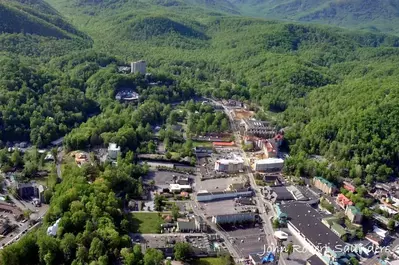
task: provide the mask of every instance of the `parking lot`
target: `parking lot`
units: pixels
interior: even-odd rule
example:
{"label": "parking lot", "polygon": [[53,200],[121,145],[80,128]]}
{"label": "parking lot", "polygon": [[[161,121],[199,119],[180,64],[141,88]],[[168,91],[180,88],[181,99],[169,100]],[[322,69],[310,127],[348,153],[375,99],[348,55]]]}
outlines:
{"label": "parking lot", "polygon": [[260,224],[256,226],[258,227],[254,227],[254,225],[246,226],[224,227],[226,231],[230,238],[230,240],[243,257],[247,257],[253,253],[262,253],[264,249],[264,246],[268,247],[267,246],[266,234],[265,234],[261,225]]}

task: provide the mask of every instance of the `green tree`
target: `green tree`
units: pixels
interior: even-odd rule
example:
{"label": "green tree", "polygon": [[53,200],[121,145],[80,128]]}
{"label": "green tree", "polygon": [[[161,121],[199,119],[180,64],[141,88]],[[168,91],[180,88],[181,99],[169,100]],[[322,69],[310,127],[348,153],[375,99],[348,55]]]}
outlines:
{"label": "green tree", "polygon": [[192,249],[190,244],[185,242],[179,242],[175,244],[174,249],[174,256],[176,260],[182,261],[186,260],[191,257]]}
{"label": "green tree", "polygon": [[22,156],[21,158],[20,151],[16,149],[15,149],[12,154],[10,160],[11,163],[14,167],[18,167],[22,165],[23,161]]}
{"label": "green tree", "polygon": [[155,210],[159,212],[162,212],[164,205],[164,197],[160,195],[155,195],[154,202]]}
{"label": "green tree", "polygon": [[272,225],[274,229],[276,229],[280,227],[280,223],[278,219],[276,218],[274,218],[273,221]]}
{"label": "green tree", "polygon": [[288,255],[287,259],[290,259],[290,256],[293,252],[294,250],[292,241],[291,243],[290,241],[287,245],[286,249],[287,257]]}
{"label": "green tree", "polygon": [[395,221],[392,219],[390,219],[387,225],[388,230],[393,231],[395,228]]}
{"label": "green tree", "polygon": [[163,253],[159,250],[158,250],[150,248],[148,249],[147,249],[143,259],[144,261],[144,265],[160,265],[164,258]]}
{"label": "green tree", "polygon": [[172,215],[174,220],[176,221],[180,214],[180,210],[176,203],[173,203],[171,211],[172,211]]}

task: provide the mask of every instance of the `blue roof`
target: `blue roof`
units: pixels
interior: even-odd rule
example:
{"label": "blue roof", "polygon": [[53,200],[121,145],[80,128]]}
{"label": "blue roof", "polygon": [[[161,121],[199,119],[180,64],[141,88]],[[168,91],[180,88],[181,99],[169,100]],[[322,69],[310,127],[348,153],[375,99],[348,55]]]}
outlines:
{"label": "blue roof", "polygon": [[271,252],[270,252],[265,256],[264,256],[262,260],[262,264],[270,262],[274,262],[275,258],[274,254]]}

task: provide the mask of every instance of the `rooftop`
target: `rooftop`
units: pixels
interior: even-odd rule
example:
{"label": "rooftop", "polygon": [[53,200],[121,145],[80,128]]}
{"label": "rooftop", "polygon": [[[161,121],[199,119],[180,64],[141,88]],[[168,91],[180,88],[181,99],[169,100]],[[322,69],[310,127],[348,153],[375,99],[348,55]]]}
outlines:
{"label": "rooftop", "polygon": [[361,213],[359,208],[358,208],[355,206],[348,206],[349,210],[353,213],[351,214],[360,214]]}
{"label": "rooftop", "polygon": [[270,123],[266,121],[262,121],[251,119],[245,119],[244,121],[247,127],[251,129],[266,129],[270,127]]}
{"label": "rooftop", "polygon": [[257,164],[269,164],[284,163],[284,160],[279,158],[267,158],[269,159],[265,159],[257,160],[254,162]]}
{"label": "rooftop", "polygon": [[335,187],[335,185],[331,182],[322,177],[315,177],[315,179],[316,179],[330,187]]}
{"label": "rooftop", "polygon": [[288,203],[279,205],[281,212],[282,212],[288,215],[288,222],[298,229],[304,236],[316,246],[324,247],[327,246],[333,249],[338,245],[344,245],[345,243],[335,234],[326,226],[320,220],[324,217],[310,206],[305,203],[291,202],[293,203]]}
{"label": "rooftop", "polygon": [[243,212],[249,212],[254,207],[242,206],[238,206],[236,202],[233,200],[224,200],[222,201],[217,201],[213,202],[201,203],[201,205],[204,209],[208,216],[213,216],[226,215],[235,214]]}
{"label": "rooftop", "polygon": [[316,255],[311,256],[307,261],[307,264],[312,265],[325,265],[325,263]]}

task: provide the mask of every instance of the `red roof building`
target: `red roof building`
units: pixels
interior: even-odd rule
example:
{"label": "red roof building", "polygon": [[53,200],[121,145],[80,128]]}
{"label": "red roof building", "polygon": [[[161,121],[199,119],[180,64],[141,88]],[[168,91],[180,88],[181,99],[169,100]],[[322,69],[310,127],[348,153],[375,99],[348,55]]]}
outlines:
{"label": "red roof building", "polygon": [[351,183],[347,182],[343,182],[344,184],[344,186],[343,187],[347,190],[353,193],[356,191],[355,185],[354,187]]}
{"label": "red roof building", "polygon": [[230,147],[235,145],[234,141],[230,142],[213,142],[213,146],[216,147]]}
{"label": "red roof building", "polygon": [[347,206],[352,206],[353,204],[353,202],[343,194],[339,194],[337,197],[336,201],[339,206],[344,209],[346,209]]}

